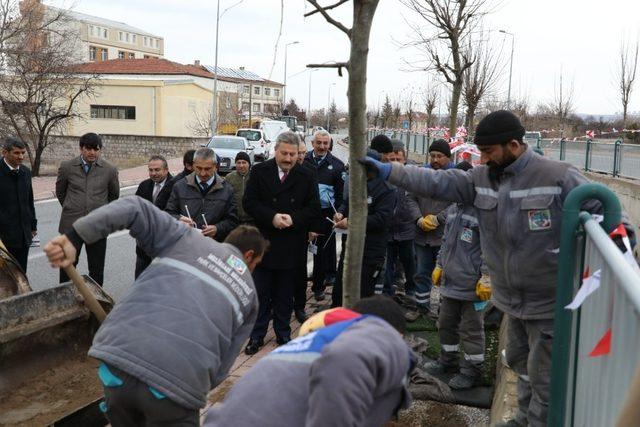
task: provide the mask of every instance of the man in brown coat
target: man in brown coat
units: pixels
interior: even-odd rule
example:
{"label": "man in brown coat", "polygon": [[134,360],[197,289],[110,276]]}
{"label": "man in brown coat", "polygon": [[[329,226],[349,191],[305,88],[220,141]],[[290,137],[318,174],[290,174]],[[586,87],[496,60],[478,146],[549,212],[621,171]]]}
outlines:
{"label": "man in brown coat", "polygon": [[[100,136],[94,133],[88,133],[79,138],[80,156],[61,163],[58,172],[56,184],[56,195],[62,207],[62,211],[59,226],[59,233],[64,234],[70,231],[74,221],[94,210],[115,200],[119,197],[119,190],[118,171],[112,164],[99,158],[102,147],[102,142]],[[106,239],[102,239],[92,244],[87,244],[87,258],[90,276],[99,284],[103,284],[105,254],[106,254]],[[60,269],[60,281],[64,282],[70,280],[64,272]],[[76,248],[79,257],[82,246]]]}

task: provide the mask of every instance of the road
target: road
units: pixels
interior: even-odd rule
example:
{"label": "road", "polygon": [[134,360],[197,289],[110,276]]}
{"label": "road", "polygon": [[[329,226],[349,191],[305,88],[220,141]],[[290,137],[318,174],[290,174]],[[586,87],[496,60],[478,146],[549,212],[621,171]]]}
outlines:
{"label": "road", "polygon": [[[128,232],[124,230],[113,234],[108,238],[104,278],[104,288],[117,302],[127,295],[134,278],[135,260],[135,240],[129,236]],[[39,290],[58,284],[58,271],[50,267],[41,248],[31,248],[30,252],[27,275],[33,290]],[[36,213],[38,220],[39,236],[43,245],[58,234],[57,229],[61,211],[61,207],[56,199],[36,202]],[[344,161],[348,156],[348,150],[342,145],[334,144],[334,154]],[[83,249],[78,267],[79,273],[84,274],[88,272],[86,260],[86,254]],[[121,197],[135,194],[136,186],[121,189]],[[311,150],[310,139],[307,136],[307,147]]]}

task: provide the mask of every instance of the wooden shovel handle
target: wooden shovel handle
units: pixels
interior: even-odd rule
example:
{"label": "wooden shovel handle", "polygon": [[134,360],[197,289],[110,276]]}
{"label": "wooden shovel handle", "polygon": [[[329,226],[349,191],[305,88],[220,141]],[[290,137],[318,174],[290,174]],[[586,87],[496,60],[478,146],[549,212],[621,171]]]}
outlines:
{"label": "wooden shovel handle", "polygon": [[83,298],[85,304],[94,315],[101,324],[106,317],[106,313],[93,294],[86,285],[83,278],[79,274],[74,266],[71,265],[63,269]]}

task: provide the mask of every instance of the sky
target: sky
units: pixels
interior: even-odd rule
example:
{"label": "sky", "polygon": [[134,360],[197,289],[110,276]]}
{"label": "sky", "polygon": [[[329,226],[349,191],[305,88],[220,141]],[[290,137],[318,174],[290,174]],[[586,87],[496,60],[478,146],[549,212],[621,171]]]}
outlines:
{"label": "sky", "polygon": [[[636,40],[640,30],[640,2],[636,0],[609,0],[605,2],[593,0],[488,0],[492,10],[483,23],[486,36],[502,55],[504,65],[494,96],[506,102],[509,77],[509,60],[512,38],[497,31],[501,29],[514,34],[514,49],[511,98],[526,98],[532,107],[552,100],[562,72],[564,88],[573,86],[574,112],[604,116],[622,111],[616,88],[616,69],[622,38]],[[287,99],[294,98],[301,108],[324,108],[334,99],[339,108],[347,108],[347,76],[339,77],[336,69],[321,69],[311,72],[305,68],[307,64],[349,60],[349,41],[345,34],[325,21],[319,14],[304,19],[304,13],[313,10],[304,0],[220,0],[220,13],[218,65],[228,67],[244,67],[272,80],[284,82],[285,66],[285,44],[298,42],[287,47]],[[165,59],[191,64],[195,60],[213,65],[215,53],[216,0],[74,0],[51,0],[44,3],[75,9],[81,12],[123,22],[163,37],[165,42]],[[428,72],[416,70],[410,64],[420,59],[420,53],[412,48],[401,47],[412,37],[411,23],[420,25],[427,34],[430,28],[398,0],[380,0],[373,23],[368,61],[367,104],[372,107],[383,104],[385,96],[404,102],[412,96],[419,108],[423,108],[420,93],[438,76]],[[352,5],[348,2],[330,13],[350,27]],[[640,111],[640,81],[631,97],[630,111]],[[446,111],[445,96],[449,87],[441,86],[442,114]],[[284,5],[282,32],[279,38],[281,1]],[[320,0],[321,4],[333,4],[333,0]]]}

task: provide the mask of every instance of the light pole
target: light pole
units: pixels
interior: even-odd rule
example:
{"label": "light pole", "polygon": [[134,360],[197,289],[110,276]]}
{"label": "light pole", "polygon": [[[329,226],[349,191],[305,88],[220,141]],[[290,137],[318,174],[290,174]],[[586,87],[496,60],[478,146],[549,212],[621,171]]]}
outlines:
{"label": "light pole", "polygon": [[218,57],[218,45],[219,23],[220,15],[219,11],[220,5],[220,0],[217,1],[216,24],[215,51],[214,66],[214,82],[212,107],[211,128],[212,136],[215,136],[217,131],[217,86],[218,78],[217,80]]}
{"label": "light pole", "polygon": [[499,32],[508,35],[510,35],[512,39],[511,44],[510,66],[509,71],[509,80],[508,91],[507,108],[509,111],[511,104],[511,93],[512,75],[512,71],[514,51],[514,44],[515,36],[514,34],[504,30],[499,30]]}
{"label": "light pole", "polygon": [[331,83],[328,88],[328,98],[326,114],[327,116],[326,130],[329,132],[330,118],[329,107],[330,109],[331,92],[331,88],[337,84],[335,83]]}
{"label": "light pole", "polygon": [[311,80],[312,74],[313,72],[318,71],[317,67],[316,69],[311,69],[309,73],[309,80],[308,99],[307,120],[307,128],[310,129],[311,109],[311,86],[312,78]]}
{"label": "light pole", "polygon": [[287,52],[288,46],[296,44],[300,43],[298,42],[300,41],[295,41],[293,42],[287,43],[285,46],[285,52],[284,73],[284,78],[283,99],[283,110],[286,105],[286,98],[287,78]]}

